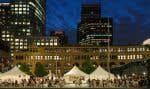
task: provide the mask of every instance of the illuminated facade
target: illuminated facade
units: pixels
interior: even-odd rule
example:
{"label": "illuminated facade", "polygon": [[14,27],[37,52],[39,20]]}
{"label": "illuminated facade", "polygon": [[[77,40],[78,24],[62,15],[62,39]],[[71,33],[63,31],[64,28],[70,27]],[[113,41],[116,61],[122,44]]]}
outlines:
{"label": "illuminated facade", "polygon": [[[15,64],[24,63],[28,63],[26,64],[30,65],[32,71],[34,71],[34,69],[36,62],[41,62],[47,69],[52,71],[52,73],[56,73],[56,69],[57,71],[57,73],[63,74],[69,70],[75,65],[79,66],[81,69],[85,59],[89,58],[92,62],[93,66],[97,66],[100,65],[105,68],[106,68],[107,64],[108,53],[108,49],[107,47],[85,46],[87,47],[79,46],[66,46],[62,47],[58,46],[57,47],[45,46],[37,46],[33,45],[29,47],[29,49],[25,52],[21,51],[17,52],[14,53]],[[110,53],[110,63],[109,63],[111,68],[119,66],[130,63],[130,62],[139,61],[144,61],[149,59],[150,57],[150,48],[145,46],[111,46],[109,51]]]}
{"label": "illuminated facade", "polygon": [[14,54],[12,53],[15,51],[22,50],[24,49],[25,51],[28,47],[30,41],[29,37],[32,40],[33,37],[38,37],[45,36],[45,32],[46,28],[45,29],[46,21],[46,0],[10,0],[10,3],[0,3],[0,22],[0,33],[1,37],[0,38],[4,41],[5,41],[9,42],[11,50],[11,56],[13,57]]}
{"label": "illuminated facade", "polygon": [[45,17],[46,5],[46,1],[44,0],[12,0],[10,1],[11,5],[12,20],[11,18],[11,20],[12,30],[13,28],[16,33],[15,32],[15,36],[20,36],[18,37],[22,36],[24,37],[27,36],[40,36],[45,35],[45,23],[46,19]]}
{"label": "illuminated facade", "polygon": [[0,3],[0,39],[4,41],[9,41],[9,42],[13,41],[13,37],[15,37],[11,34],[10,25],[11,11],[10,7],[11,9],[10,4],[11,3]]}
{"label": "illuminated facade", "polygon": [[102,46],[106,46],[108,43],[109,42],[111,46],[113,42],[113,29],[112,18],[104,18],[100,17],[100,8],[99,4],[83,4],[81,8],[81,21],[78,25],[77,32],[77,40],[78,44],[83,45],[89,45]]}

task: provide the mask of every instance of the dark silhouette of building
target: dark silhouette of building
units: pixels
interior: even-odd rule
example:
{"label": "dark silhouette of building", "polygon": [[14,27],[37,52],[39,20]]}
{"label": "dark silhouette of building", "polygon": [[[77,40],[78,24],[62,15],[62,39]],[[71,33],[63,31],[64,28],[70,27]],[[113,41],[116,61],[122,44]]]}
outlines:
{"label": "dark silhouette of building", "polygon": [[9,68],[10,70],[11,65],[11,61],[12,63],[10,56],[11,58],[10,53],[10,48],[9,43],[6,42],[2,40],[0,40],[0,72],[4,72],[8,70]]}
{"label": "dark silhouette of building", "polygon": [[68,42],[67,37],[64,31],[51,31],[50,36],[57,37],[58,37],[59,43],[61,45],[67,45]]}
{"label": "dark silhouette of building", "polygon": [[81,21],[78,25],[77,30],[77,40],[78,44],[83,45],[89,45],[106,46],[108,43],[109,42],[111,46],[112,44],[112,39],[113,41],[112,36],[113,31],[112,28],[112,18],[107,18],[101,17],[100,5],[98,4],[82,4],[81,9]]}
{"label": "dark silhouette of building", "polygon": [[93,20],[91,21],[99,19],[100,16],[101,18],[101,10],[100,12],[101,8],[100,10],[100,4],[98,3],[96,4],[82,4],[81,9],[81,21],[84,22],[82,21],[88,22],[89,20]]}

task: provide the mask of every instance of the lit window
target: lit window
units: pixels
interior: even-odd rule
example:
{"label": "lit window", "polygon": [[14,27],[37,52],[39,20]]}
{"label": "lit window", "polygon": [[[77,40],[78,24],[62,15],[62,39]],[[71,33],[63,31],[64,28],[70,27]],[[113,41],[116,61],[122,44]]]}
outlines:
{"label": "lit window", "polygon": [[57,44],[58,43],[54,43],[55,47]]}
{"label": "lit window", "polygon": [[23,8],[19,8],[20,12],[22,9]]}
{"label": "lit window", "polygon": [[26,7],[26,5],[23,5],[23,7]]}
{"label": "lit window", "polygon": [[30,22],[27,22],[27,25],[30,25]]}
{"label": "lit window", "polygon": [[46,45],[49,45],[49,43],[46,43]]}
{"label": "lit window", "polygon": [[11,52],[11,56],[14,56],[13,52],[12,54]]}
{"label": "lit window", "polygon": [[27,49],[27,46],[24,46],[25,49]]}
{"label": "lit window", "polygon": [[19,11],[19,14],[22,14],[22,11]]}
{"label": "lit window", "polygon": [[40,44],[41,43],[37,43],[38,47]]}
{"label": "lit window", "polygon": [[20,41],[20,45],[23,45],[22,41],[21,43]]}
{"label": "lit window", "polygon": [[5,37],[5,35],[2,35],[2,37]]}
{"label": "lit window", "polygon": [[14,23],[17,24],[17,22]]}
{"label": "lit window", "polygon": [[44,43],[41,43],[42,46],[44,46]]}
{"label": "lit window", "polygon": [[[25,32],[25,29],[21,30],[24,32]],[[24,25],[24,22],[23,23]]]}
{"label": "lit window", "polygon": [[23,49],[23,46],[20,46],[20,49]]}
{"label": "lit window", "polygon": [[16,5],[15,3],[15,7],[18,7],[17,3]]}
{"label": "lit window", "polygon": [[9,37],[7,40],[8,41],[10,41]]}
{"label": "lit window", "polygon": [[15,43],[15,45],[19,45],[19,43]]}
{"label": "lit window", "polygon": [[18,9],[19,8],[15,8],[16,12]]}
{"label": "lit window", "polygon": [[31,59],[33,59],[33,56],[31,56]]}
{"label": "lit window", "polygon": [[24,12],[26,9],[27,8],[23,8]]}
{"label": "lit window", "polygon": [[51,47],[53,44],[54,43],[50,43]]}
{"label": "lit window", "polygon": [[15,39],[15,41],[19,41],[19,39]]}
{"label": "lit window", "polygon": [[10,37],[10,35],[7,35],[7,37]]}
{"label": "lit window", "polygon": [[31,35],[31,33],[27,33],[27,36]]}

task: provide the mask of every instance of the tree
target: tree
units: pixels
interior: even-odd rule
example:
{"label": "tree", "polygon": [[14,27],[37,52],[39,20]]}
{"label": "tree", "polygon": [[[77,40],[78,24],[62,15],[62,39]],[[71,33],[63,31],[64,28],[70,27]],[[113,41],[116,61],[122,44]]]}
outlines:
{"label": "tree", "polygon": [[83,64],[83,68],[82,68],[85,73],[89,74],[95,70],[95,69],[91,62],[90,58],[89,58],[85,59],[85,60]]}
{"label": "tree", "polygon": [[25,63],[21,63],[19,69],[23,72],[29,75],[33,75],[31,71],[30,70],[29,66]]}
{"label": "tree", "polygon": [[42,77],[47,75],[48,73],[44,67],[40,62],[37,62],[35,68],[34,74],[39,77]]}

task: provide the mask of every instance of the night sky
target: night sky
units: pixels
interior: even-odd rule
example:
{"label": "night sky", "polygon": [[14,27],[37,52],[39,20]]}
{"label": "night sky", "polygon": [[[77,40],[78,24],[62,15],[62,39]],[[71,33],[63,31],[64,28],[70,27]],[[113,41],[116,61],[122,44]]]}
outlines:
{"label": "night sky", "polygon": [[[114,44],[118,45],[137,44],[137,43],[141,44],[143,41],[144,40],[150,37],[150,0],[103,0],[102,5],[102,16],[105,17],[112,17],[113,19],[113,24],[114,28],[113,29],[114,33],[113,35],[114,40]],[[100,0],[47,0],[47,20],[46,25],[47,31],[55,29],[59,29],[64,30],[67,34],[69,39],[69,43],[76,43],[76,29],[77,25],[80,21],[80,7],[81,3],[92,3],[99,2],[100,4]],[[8,1],[6,0],[0,0],[1,1]]]}

